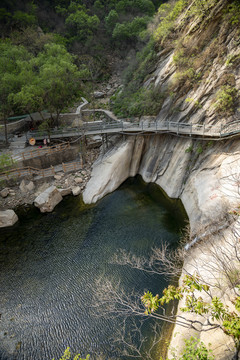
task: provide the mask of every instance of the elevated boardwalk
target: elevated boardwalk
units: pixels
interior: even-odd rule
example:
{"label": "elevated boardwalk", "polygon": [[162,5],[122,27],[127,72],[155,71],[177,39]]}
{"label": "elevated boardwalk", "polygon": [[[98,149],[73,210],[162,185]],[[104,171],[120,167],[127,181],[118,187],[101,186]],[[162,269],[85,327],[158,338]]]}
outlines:
{"label": "elevated boardwalk", "polygon": [[[111,123],[105,123],[100,121],[85,123],[84,125],[77,128],[66,128],[51,131],[51,137],[52,139],[94,135],[115,134],[127,134],[131,135],[140,134],[145,134],[168,133],[180,136],[200,137],[203,139],[209,139],[218,140],[230,137],[240,133],[240,120],[224,125],[206,125],[186,123],[151,121],[143,121],[131,123],[124,121],[118,121]],[[28,139],[32,137],[38,140],[42,140],[48,137],[47,133],[36,131],[34,131],[27,134]]]}

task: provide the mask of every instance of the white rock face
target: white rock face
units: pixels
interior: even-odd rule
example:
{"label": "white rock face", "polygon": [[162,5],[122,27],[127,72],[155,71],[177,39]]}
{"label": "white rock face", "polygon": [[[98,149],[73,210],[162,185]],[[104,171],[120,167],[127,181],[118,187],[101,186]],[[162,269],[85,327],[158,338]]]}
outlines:
{"label": "white rock face", "polygon": [[72,194],[75,196],[79,195],[81,192],[81,188],[78,186],[74,187],[72,189]]}
{"label": "white rock face", "polygon": [[0,228],[11,226],[15,224],[18,220],[18,216],[16,214],[13,210],[6,210],[4,211],[0,211]]}
{"label": "white rock face", "polygon": [[83,194],[83,199],[86,204],[94,203],[108,193],[113,191],[130,176],[130,172],[131,164],[132,160],[131,155],[133,151],[135,140],[134,136],[133,138],[130,138],[124,143],[119,144],[119,147],[113,148],[103,159],[100,157],[95,164],[93,168],[91,178]]}
{"label": "white rock face", "polygon": [[48,188],[37,197],[34,201],[34,205],[39,208],[41,212],[52,212],[55,207],[62,199],[62,195],[61,194],[55,186],[51,186]]}
{"label": "white rock face", "polygon": [[62,189],[58,189],[58,190],[63,197],[68,195],[72,193],[72,190],[69,186],[69,188]]}
{"label": "white rock face", "polygon": [[[240,177],[239,173],[240,165],[240,144],[238,140],[212,144],[211,147],[205,147],[200,155],[197,151],[198,144],[190,139],[181,139],[171,136],[158,135],[146,137],[128,137],[124,143],[120,142],[94,164],[91,178],[83,194],[83,200],[87,203],[93,203],[114,190],[130,176],[141,175],[146,182],[156,182],[171,197],[181,199],[189,217],[192,234],[196,233],[201,228],[211,230],[212,224],[226,224],[225,216],[231,210],[238,207],[240,202]],[[171,346],[177,349],[177,355],[181,352],[184,346],[183,340],[195,335],[206,344],[212,343],[211,349],[215,349],[214,354],[218,360],[231,360],[234,352],[234,344],[231,338],[218,329],[205,333],[199,326],[199,333],[179,326],[175,326],[173,340]],[[206,269],[206,264],[210,264],[213,260],[211,253],[205,253],[198,243],[190,253],[184,265],[190,273],[195,272],[197,263],[198,270],[205,278],[210,279],[213,275],[216,279],[218,274]],[[219,234],[210,236],[217,248],[224,248],[225,245],[220,243]],[[184,317],[197,320],[196,315],[184,313]],[[225,238],[230,238],[231,230],[225,229]],[[224,299],[224,292],[216,295]],[[204,243],[205,248],[209,250],[209,246]],[[170,352],[167,357],[171,358]],[[179,309],[178,314],[182,315]],[[221,284],[221,289],[225,288]]]}

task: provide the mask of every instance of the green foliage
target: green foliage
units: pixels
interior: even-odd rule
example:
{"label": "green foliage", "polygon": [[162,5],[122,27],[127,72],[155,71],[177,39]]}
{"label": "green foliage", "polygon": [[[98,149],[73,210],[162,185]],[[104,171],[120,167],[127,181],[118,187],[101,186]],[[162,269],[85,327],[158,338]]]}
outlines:
{"label": "green foliage", "polygon": [[184,48],[183,50],[182,48],[177,51],[175,51],[173,58],[173,62],[179,67],[184,67],[188,65],[189,63],[189,58],[185,56]]}
{"label": "green foliage", "polygon": [[122,14],[130,13],[145,14],[151,16],[152,16],[155,10],[155,8],[153,2],[149,0],[121,0],[117,2],[116,3],[115,8],[118,13],[124,13]]}
{"label": "green foliage", "polygon": [[156,312],[159,306],[159,295],[153,296],[153,294],[152,293],[148,291],[149,292],[145,292],[143,296],[142,295],[141,300],[145,307],[146,308],[145,312],[146,316],[147,314]]}
{"label": "green foliage", "polygon": [[112,32],[119,18],[119,16],[116,10],[111,10],[107,16],[105,18],[105,23],[107,31],[111,34],[112,34]]}
{"label": "green foliage", "polygon": [[159,21],[160,23],[154,33],[154,40],[159,41],[163,42],[166,37],[170,34],[174,27],[175,21],[180,14],[181,14],[183,10],[186,6],[188,2],[187,0],[178,0],[175,4],[173,8],[170,4],[162,4],[159,9],[158,12]]}
{"label": "green foliage", "polygon": [[217,112],[224,114],[231,114],[234,110],[235,100],[236,102],[237,89],[228,85],[224,85],[226,86],[222,86],[216,95],[216,99],[214,105],[215,108]]}
{"label": "green foliage", "polygon": [[179,71],[175,73],[174,78],[174,85],[177,86],[182,84],[186,81],[188,80],[189,81],[192,83],[199,80],[201,77],[201,73],[196,73],[196,71],[192,68],[187,68],[187,69],[183,71]]}
{"label": "green foliage", "polygon": [[11,96],[12,101],[23,111],[31,112],[40,110],[47,108],[51,113],[56,112],[57,116],[64,107],[68,106],[79,93],[80,85],[80,76],[86,76],[86,69],[82,69],[80,73],[74,63],[74,57],[68,53],[64,46],[52,43],[53,44],[46,44],[43,52],[39,53],[37,57],[31,59],[29,63],[29,72],[31,75],[28,80],[27,84],[21,87],[20,91],[17,92]]}
{"label": "green foliage", "polygon": [[114,28],[112,36],[115,41],[122,42],[122,43],[128,41],[136,40],[136,39],[139,35],[146,27],[149,21],[150,20],[148,16],[144,16],[146,17],[138,17],[134,18],[131,22],[119,23],[118,22]]}
{"label": "green foliage", "polygon": [[189,146],[186,150],[185,148],[185,153],[191,153],[193,150],[193,146]]}
{"label": "green foliage", "polygon": [[240,62],[240,53],[236,54],[233,54],[228,56],[226,61],[225,64],[225,65],[231,67],[229,66],[236,65]]}
{"label": "green foliage", "polygon": [[121,92],[112,98],[113,103],[112,108],[115,114],[121,117],[139,117],[143,115],[157,115],[161,108],[163,101],[166,95],[162,93],[157,89],[153,89],[141,88],[135,92],[127,91]]}
{"label": "green foliage", "polygon": [[185,347],[183,351],[179,360],[205,360],[214,360],[214,358],[211,354],[212,351],[207,349],[203,342],[202,342],[198,339],[194,337],[189,338],[191,339],[185,340]]}
{"label": "green foliage", "polygon": [[99,25],[100,21],[96,15],[90,16],[82,9],[81,10],[77,10],[76,12],[70,14],[66,19],[66,24],[71,34],[79,40],[82,41],[86,39],[88,38],[86,37],[92,36],[97,29]]}
{"label": "green foliage", "polygon": [[195,0],[190,10],[190,13],[198,16],[199,17],[207,15],[212,7],[219,1],[217,0]]}
{"label": "green foliage", "polygon": [[14,163],[14,162],[10,154],[4,153],[0,155],[0,170],[2,170],[2,169],[7,167],[7,168],[11,167]]}
{"label": "green foliage", "polygon": [[[218,297],[211,297],[211,302],[204,302],[201,296],[196,296],[195,291],[200,292],[204,292],[208,294],[210,289],[208,285],[200,283],[200,278],[196,275],[186,275],[183,279],[183,284],[181,287],[177,287],[170,285],[163,291],[163,295],[160,299],[158,296],[154,296],[150,293],[145,293],[142,299],[143,304],[147,311],[146,313],[156,312],[160,304],[163,305],[169,303],[170,301],[182,299],[185,294],[185,305],[180,309],[184,312],[190,312],[202,315],[207,314],[214,320],[221,323],[221,327],[226,334],[232,336],[238,348],[240,339],[240,316],[235,312],[230,311],[228,306],[224,305]],[[236,311],[239,311],[240,305],[240,298],[238,295],[233,302],[235,306]]]}
{"label": "green foliage", "polygon": [[19,27],[23,26],[24,27],[30,26],[36,24],[37,20],[34,14],[29,14],[25,12],[19,10],[17,11],[16,11],[12,17],[12,22]]}
{"label": "green foliage", "polygon": [[228,6],[227,11],[228,16],[230,16],[230,21],[232,25],[235,25],[240,23],[240,6],[239,1],[235,0]]}
{"label": "green foliage", "polygon": [[[89,360],[90,356],[91,355],[87,355],[85,359],[81,358],[80,355],[80,354],[75,355],[72,359],[72,355],[70,351],[70,350],[69,346],[64,352],[63,356],[58,360],[71,360],[69,359],[78,360]],[[55,360],[54,358],[53,360]]]}
{"label": "green foliage", "polygon": [[6,118],[10,115],[13,110],[13,103],[12,101],[13,97],[29,79],[29,71],[27,70],[29,62],[31,56],[24,47],[12,45],[9,41],[0,41],[0,76],[1,80],[0,85],[0,113],[4,120],[5,132],[5,142],[8,143],[7,128],[7,122]]}
{"label": "green foliage", "polygon": [[199,145],[196,150],[197,153],[200,154],[203,152],[203,147],[200,145]]}

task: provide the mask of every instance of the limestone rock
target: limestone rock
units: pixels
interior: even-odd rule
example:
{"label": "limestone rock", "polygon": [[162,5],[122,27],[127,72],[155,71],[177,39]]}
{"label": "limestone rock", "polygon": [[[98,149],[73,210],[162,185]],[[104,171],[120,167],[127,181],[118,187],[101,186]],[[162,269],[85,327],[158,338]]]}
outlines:
{"label": "limestone rock", "polygon": [[74,179],[75,183],[79,184],[83,182],[83,179],[80,177],[78,177]]}
{"label": "limestone rock", "polygon": [[9,189],[7,188],[3,188],[5,189],[1,190],[0,195],[2,198],[6,198],[9,194]]}
{"label": "limestone rock", "polygon": [[79,195],[81,193],[81,189],[78,185],[77,187],[73,187],[72,190],[72,194],[75,196]]}
{"label": "limestone rock", "polygon": [[0,211],[0,227],[6,227],[14,225],[18,220],[18,216],[16,214],[13,210],[6,210],[4,211]]}
{"label": "limestone rock", "polygon": [[22,180],[20,184],[19,188],[22,193],[25,193],[33,191],[35,187],[34,183],[31,181],[27,183],[25,180]]}
{"label": "limestone rock", "polygon": [[85,190],[83,194],[83,199],[85,203],[94,203],[108,193],[113,191],[123,182],[129,177],[131,162],[131,155],[133,151],[135,140],[134,138],[129,138],[125,143],[121,143],[118,147],[114,149],[109,153],[102,159],[97,161],[94,165],[91,178],[87,185]]}
{"label": "limestone rock", "polygon": [[58,175],[54,175],[54,179],[58,181],[61,180],[62,176],[57,174]]}
{"label": "limestone rock", "polygon": [[39,208],[41,212],[49,212],[53,211],[53,210],[58,203],[62,200],[62,196],[58,189],[54,186],[51,186],[48,188],[42,193],[34,200],[34,205]]}
{"label": "limestone rock", "polygon": [[22,180],[20,184],[19,188],[22,193],[26,193],[27,192],[26,185],[26,181],[24,180]]}
{"label": "limestone rock", "polygon": [[58,189],[58,190],[61,194],[63,197],[68,195],[72,193],[72,189],[70,187],[68,188],[64,188],[60,189],[62,188]]}
{"label": "limestone rock", "polygon": [[34,190],[35,188],[35,186],[33,182],[31,181],[26,185],[26,189],[30,192]]}
{"label": "limestone rock", "polygon": [[95,91],[93,94],[96,99],[103,98],[105,94],[103,92],[99,91]]}

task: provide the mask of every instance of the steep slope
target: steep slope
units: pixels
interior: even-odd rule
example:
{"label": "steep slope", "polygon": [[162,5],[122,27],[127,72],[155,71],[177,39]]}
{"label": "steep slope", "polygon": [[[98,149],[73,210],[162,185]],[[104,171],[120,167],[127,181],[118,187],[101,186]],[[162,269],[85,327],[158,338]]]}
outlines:
{"label": "steep slope", "polygon": [[[95,202],[103,196],[117,188],[127,177],[141,174],[145,182],[154,182],[161,186],[170,197],[181,198],[189,217],[192,239],[197,233],[202,241],[189,251],[184,262],[184,270],[193,274],[196,270],[203,278],[211,280],[215,287],[214,295],[219,296],[226,304],[230,304],[234,296],[234,285],[228,283],[221,267],[216,265],[213,248],[220,249],[229,256],[230,263],[235,261],[234,251],[239,252],[239,243],[232,245],[239,233],[239,221],[230,214],[240,203],[239,189],[240,149],[239,139],[211,141],[205,139],[181,138],[170,135],[149,135],[147,136],[131,136],[118,139],[113,147],[96,162],[92,173],[92,177],[84,193],[84,201],[88,203]],[[194,1],[178,1],[175,8],[164,17],[159,13],[160,21],[153,34],[160,48],[154,68],[145,76],[143,86],[146,91],[154,91],[162,94],[158,112],[155,117],[157,121],[169,121],[204,124],[232,124],[233,128],[236,126],[235,121],[239,121],[240,57],[239,49],[240,17],[240,6],[238,2],[222,0],[218,1],[209,0],[204,2]],[[219,329],[205,332],[200,325],[198,333],[176,326],[170,346],[177,348],[177,354],[181,353],[184,343],[183,338],[189,338],[193,333],[207,344],[211,341],[215,357],[219,360],[237,359],[233,341]],[[190,314],[192,321],[199,320],[194,314]],[[125,92],[129,92],[129,85],[125,85]],[[178,315],[187,316],[179,310]],[[228,244],[223,240],[228,238]]]}

